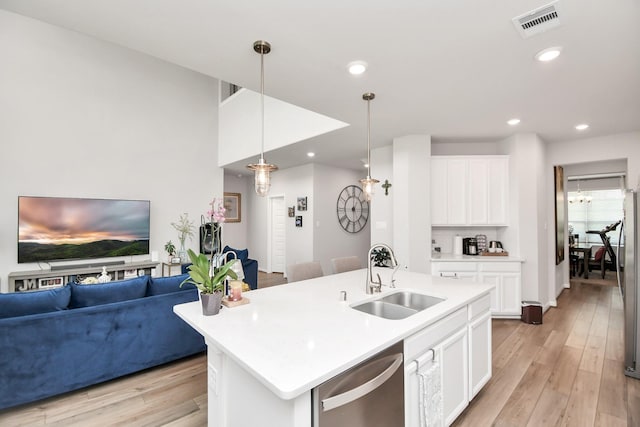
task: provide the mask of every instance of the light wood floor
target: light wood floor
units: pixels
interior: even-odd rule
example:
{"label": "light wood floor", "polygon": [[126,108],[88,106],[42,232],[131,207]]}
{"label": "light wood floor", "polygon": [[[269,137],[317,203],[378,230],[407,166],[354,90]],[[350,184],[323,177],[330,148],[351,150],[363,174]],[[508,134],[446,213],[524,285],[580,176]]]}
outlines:
{"label": "light wood floor", "polygon": [[[516,320],[493,320],[493,378],[456,422],[454,426],[581,426],[640,426],[640,381],[623,376],[622,304],[619,295],[611,280],[606,281],[590,279],[586,281],[572,280],[572,288],[564,291],[558,300],[558,307],[545,312],[543,325],[528,325]],[[0,412],[0,426],[46,425],[63,426],[129,425],[142,426],[205,426],[207,417],[206,384],[206,357],[200,355],[137,374],[43,401]]]}
{"label": "light wood floor", "polygon": [[550,309],[544,316],[542,325],[528,325],[517,321],[493,320],[493,377],[456,422],[455,427],[470,426],[640,426],[640,381],[625,377],[623,373],[623,320],[622,301],[615,283],[615,273],[607,273],[607,281],[591,276],[589,280],[576,279],[571,281],[571,289],[565,289],[558,300],[558,307]]}

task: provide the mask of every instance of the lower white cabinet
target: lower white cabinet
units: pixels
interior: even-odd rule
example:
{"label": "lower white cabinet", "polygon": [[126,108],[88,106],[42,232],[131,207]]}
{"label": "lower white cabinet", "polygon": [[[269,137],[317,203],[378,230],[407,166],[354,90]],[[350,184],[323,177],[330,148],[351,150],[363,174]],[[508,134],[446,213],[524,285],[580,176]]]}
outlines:
{"label": "lower white cabinet", "polygon": [[[420,426],[420,410],[425,404],[429,409],[427,416],[439,415],[443,425],[450,426],[468,405],[470,401],[491,377],[491,326],[490,295],[485,295],[405,340],[405,427],[413,427]],[[439,389],[441,398],[438,412],[433,409],[434,404],[438,408],[438,400],[431,395],[425,397],[421,391],[421,374],[426,389]]]}
{"label": "lower white cabinet", "polygon": [[487,311],[471,320],[468,327],[469,349],[469,398],[472,399],[490,379],[492,374],[491,317],[491,313]]}
{"label": "lower white cabinet", "polygon": [[454,262],[445,262],[433,261],[432,266],[432,275],[455,279],[465,279],[481,283],[493,284],[495,288],[491,294],[491,312],[494,317],[507,318],[519,318],[521,314],[521,261],[494,261],[488,262],[476,261]]}
{"label": "lower white cabinet", "polygon": [[441,362],[442,378],[443,412],[444,425],[449,426],[457,418],[468,405],[469,401],[468,384],[468,369],[469,359],[467,329],[464,328],[453,335],[437,346],[435,350]]}
{"label": "lower white cabinet", "polygon": [[478,263],[478,282],[494,284],[495,288],[492,294],[492,298],[491,311],[495,317],[520,317],[521,313],[521,266],[520,262],[488,262],[486,263]]}

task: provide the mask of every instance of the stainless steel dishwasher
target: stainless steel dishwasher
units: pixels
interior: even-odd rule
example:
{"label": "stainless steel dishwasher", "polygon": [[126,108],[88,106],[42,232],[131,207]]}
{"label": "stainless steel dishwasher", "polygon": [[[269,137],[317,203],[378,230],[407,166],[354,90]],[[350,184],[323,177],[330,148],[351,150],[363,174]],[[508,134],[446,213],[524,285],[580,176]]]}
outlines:
{"label": "stainless steel dishwasher", "polygon": [[404,427],[404,389],[403,344],[399,342],[365,361],[327,381],[312,390],[313,408],[313,427]]}

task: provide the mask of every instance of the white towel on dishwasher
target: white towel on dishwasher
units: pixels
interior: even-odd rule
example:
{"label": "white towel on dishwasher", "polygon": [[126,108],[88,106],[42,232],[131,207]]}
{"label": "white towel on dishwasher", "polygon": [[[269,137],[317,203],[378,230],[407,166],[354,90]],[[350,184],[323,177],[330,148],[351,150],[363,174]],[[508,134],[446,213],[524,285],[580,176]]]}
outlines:
{"label": "white towel on dishwasher", "polygon": [[430,367],[422,367],[418,364],[418,372],[419,385],[420,427],[443,427],[443,400],[440,367],[438,361],[432,361]]}

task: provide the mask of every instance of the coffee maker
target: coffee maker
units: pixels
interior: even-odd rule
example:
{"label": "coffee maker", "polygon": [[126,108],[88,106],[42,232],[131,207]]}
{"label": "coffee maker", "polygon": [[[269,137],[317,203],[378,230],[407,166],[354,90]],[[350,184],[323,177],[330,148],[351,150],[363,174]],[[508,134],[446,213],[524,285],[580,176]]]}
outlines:
{"label": "coffee maker", "polygon": [[463,241],[463,254],[468,255],[478,255],[478,246],[477,239],[474,237],[470,237],[468,238],[464,238]]}

